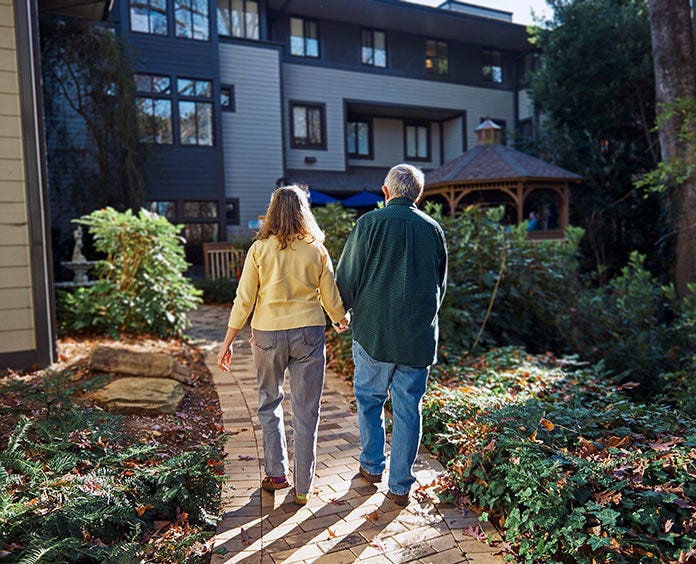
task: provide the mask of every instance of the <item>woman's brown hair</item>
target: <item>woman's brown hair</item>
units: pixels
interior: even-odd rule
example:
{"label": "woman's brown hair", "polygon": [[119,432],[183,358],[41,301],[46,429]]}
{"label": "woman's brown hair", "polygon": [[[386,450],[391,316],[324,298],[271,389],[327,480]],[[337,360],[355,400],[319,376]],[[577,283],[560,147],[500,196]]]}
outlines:
{"label": "woman's brown hair", "polygon": [[295,185],[278,187],[273,194],[265,217],[257,235],[258,240],[266,239],[273,235],[278,239],[280,249],[285,249],[296,238],[305,239],[309,242],[317,241],[323,242],[325,238],[324,234],[318,225],[310,209],[307,192]]}

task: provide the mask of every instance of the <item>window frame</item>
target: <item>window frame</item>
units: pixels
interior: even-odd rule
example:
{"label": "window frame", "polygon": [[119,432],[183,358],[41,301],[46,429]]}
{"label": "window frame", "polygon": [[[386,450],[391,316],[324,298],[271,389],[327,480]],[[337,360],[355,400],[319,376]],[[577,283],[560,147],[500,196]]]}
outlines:
{"label": "window frame", "polygon": [[[221,84],[220,87],[220,105],[221,111],[225,112],[229,112],[233,113],[236,112],[236,99],[235,86],[231,84]],[[229,105],[222,105],[222,99],[223,91],[229,91],[229,97],[230,101]]]}
{"label": "window frame", "polygon": [[[289,100],[290,142],[290,146],[294,149],[323,150],[327,150],[326,129],[326,104],[318,102],[310,102],[295,100]],[[295,133],[294,109],[298,107],[303,107],[307,109],[318,109],[320,114],[321,143],[307,144],[298,143]]]}
{"label": "window frame", "polygon": [[[197,41],[210,41],[211,29],[210,7],[207,0],[172,0],[173,5],[172,14],[173,12],[174,26],[173,33],[175,38],[180,39],[185,39]],[[180,35],[179,30],[180,30],[178,13],[187,13],[186,29],[191,31],[191,35]],[[196,31],[200,29],[196,23],[196,16],[205,17],[206,24],[204,36],[198,36]],[[206,13],[202,15],[197,11],[198,5],[205,6]]]}
{"label": "window frame", "polygon": [[[140,100],[152,101],[154,105],[158,101],[165,101],[169,103],[169,142],[159,142],[155,140],[156,136],[153,136],[153,140],[144,140],[138,124],[138,130],[139,142],[150,145],[175,145],[175,131],[174,108],[174,102],[172,85],[173,81],[171,76],[141,72],[135,72],[133,76],[136,87],[135,95],[136,111],[139,118],[141,113]],[[154,78],[161,79],[165,79],[169,82],[167,88],[163,90],[156,90],[154,86]],[[137,89],[138,77],[147,77],[150,83],[150,89]],[[154,111],[146,115],[153,119],[156,114]]]}
{"label": "window frame", "polygon": [[[504,84],[505,76],[503,65],[503,56],[502,51],[493,49],[482,49],[482,65],[481,63],[482,80],[485,82],[495,84]],[[491,64],[486,64],[488,62],[488,56],[495,56],[499,57],[499,66]],[[500,79],[496,81],[494,71],[495,67],[500,69]],[[490,68],[490,76],[486,73],[486,68]]]}
{"label": "window frame", "polygon": [[[177,97],[176,101],[178,124],[178,139],[180,147],[209,147],[214,148],[216,145],[215,122],[214,83],[213,79],[176,76],[176,87]],[[196,143],[183,143],[182,129],[181,103],[195,103]],[[210,110],[210,131],[211,143],[200,143],[199,106],[209,106]],[[194,94],[182,94],[180,89],[179,82],[184,80],[194,82]],[[209,83],[210,87],[210,96],[201,95],[197,93],[198,83]]]}
{"label": "window frame", "polygon": [[[371,118],[353,117],[346,119],[346,154],[349,159],[365,159],[369,160],[374,158],[373,147],[373,121]],[[359,124],[363,123],[367,124],[368,132],[368,151],[365,155],[358,152],[354,153],[349,152],[348,139],[349,126],[352,124]],[[360,144],[356,142],[356,149]]]}
{"label": "window frame", "polygon": [[[289,54],[294,57],[303,57],[315,59],[321,59],[321,49],[319,25],[318,21],[314,19],[297,16],[290,16],[289,21],[289,39],[288,44],[289,50]],[[302,54],[294,53],[292,43],[292,20],[298,20],[302,22],[303,33],[302,37],[303,43],[302,50]],[[308,54],[307,43],[309,39],[316,39],[317,49],[316,48],[317,54],[315,55]],[[316,29],[316,38],[308,37],[308,26],[313,24]]]}
{"label": "window frame", "polygon": [[[415,161],[426,162],[432,160],[431,141],[431,130],[430,123],[421,121],[405,121],[403,125],[404,155],[405,159],[409,161]],[[409,155],[408,150],[408,138],[407,136],[409,127],[421,128],[425,128],[426,132],[426,156],[424,157]],[[416,135],[416,140],[418,139],[418,135]]]}
{"label": "window frame", "polygon": [[[233,16],[233,0],[216,0],[217,30],[218,36],[226,38],[243,39],[254,41],[261,40],[261,8],[259,0],[241,0],[243,3],[242,15],[243,14],[243,35],[234,35]],[[250,36],[248,29],[248,14],[254,12],[249,12],[247,5],[253,2],[256,6],[256,36]],[[227,21],[230,30],[229,34],[224,32],[221,28],[222,18],[220,14],[220,4],[226,4],[227,14]]]}
{"label": "window frame", "polygon": [[[386,32],[380,29],[364,28],[361,31],[360,55],[361,65],[377,68],[388,68],[388,53]],[[376,48],[374,47],[375,43],[375,34],[378,33],[382,34],[384,47],[384,64],[380,65],[374,62],[376,58],[375,56]],[[372,58],[373,62],[365,61],[364,49],[372,49]],[[371,44],[366,46],[365,42],[366,34],[369,34]]]}
{"label": "window frame", "polygon": [[[164,32],[160,33],[153,30],[152,19],[152,13],[157,11],[153,9],[153,2],[156,0],[128,0],[129,31],[133,33],[140,33],[148,35],[168,36],[170,31],[169,11],[169,0],[164,0],[164,11],[159,13],[164,15],[165,28]],[[147,5],[148,15],[147,14],[148,27],[147,31],[136,29],[133,26],[133,4]]]}
{"label": "window frame", "polygon": [[[432,38],[426,38],[425,45],[425,69],[427,74],[433,76],[449,76],[449,42]],[[445,71],[441,73],[438,69],[440,65],[432,64],[429,68],[428,61],[434,62],[445,60]],[[428,47],[429,43],[433,43],[435,48],[436,55],[433,57],[428,57]],[[439,49],[443,45],[446,52],[444,57],[440,56]]]}

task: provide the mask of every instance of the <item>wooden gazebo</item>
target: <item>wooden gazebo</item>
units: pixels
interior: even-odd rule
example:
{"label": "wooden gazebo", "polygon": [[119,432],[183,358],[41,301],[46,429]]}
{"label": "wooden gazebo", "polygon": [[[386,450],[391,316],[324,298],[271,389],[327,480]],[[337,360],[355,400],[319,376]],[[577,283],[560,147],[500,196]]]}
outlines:
{"label": "wooden gazebo", "polygon": [[500,143],[501,127],[487,119],[477,129],[477,145],[451,161],[425,174],[425,187],[423,199],[441,201],[448,207],[449,214],[453,215],[458,208],[473,204],[479,204],[487,206],[505,205],[507,222],[519,224],[532,214],[538,218],[538,235],[552,237],[563,233],[569,224],[570,184],[580,182],[581,176],[516,150]]}

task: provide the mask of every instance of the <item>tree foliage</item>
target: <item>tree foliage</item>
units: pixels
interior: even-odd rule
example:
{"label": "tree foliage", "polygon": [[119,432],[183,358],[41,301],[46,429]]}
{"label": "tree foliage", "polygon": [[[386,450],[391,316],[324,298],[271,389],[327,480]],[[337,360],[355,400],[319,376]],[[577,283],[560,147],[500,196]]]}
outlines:
{"label": "tree foliage", "polygon": [[653,167],[659,158],[653,133],[655,97],[647,6],[643,0],[589,0],[581,1],[549,0],[555,15],[544,27],[534,29],[533,40],[543,54],[540,69],[532,75],[529,86],[536,108],[544,117],[537,147],[540,156],[582,175],[585,180],[572,190],[571,222],[586,229],[582,250],[592,269],[603,264],[609,274],[617,271],[634,249],[650,257],[649,265],[655,271],[662,270],[668,257],[666,249],[656,254],[660,231],[660,199],[656,194],[647,197],[633,186],[633,175]]}
{"label": "tree foliage", "polygon": [[111,30],[82,20],[57,17],[45,14],[41,19],[40,31],[49,179],[56,256],[67,256],[71,230],[69,220],[98,208],[111,206],[119,210],[141,207],[145,196],[144,165],[145,154],[138,142],[133,74],[127,49]]}

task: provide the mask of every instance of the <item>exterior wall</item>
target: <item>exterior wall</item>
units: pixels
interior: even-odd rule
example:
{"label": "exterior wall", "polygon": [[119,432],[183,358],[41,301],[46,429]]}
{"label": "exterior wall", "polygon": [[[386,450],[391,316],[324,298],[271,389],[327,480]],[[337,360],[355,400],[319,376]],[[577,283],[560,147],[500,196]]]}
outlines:
{"label": "exterior wall", "polygon": [[518,119],[521,120],[528,119],[533,117],[533,113],[532,102],[528,92],[526,89],[518,91]]}
{"label": "exterior wall", "polygon": [[52,301],[48,291],[50,284],[48,271],[47,236],[44,226],[44,204],[40,117],[38,110],[39,100],[36,59],[35,16],[31,2],[0,0],[0,319],[0,371],[8,367],[22,369],[34,366],[45,366],[53,360],[54,347]]}
{"label": "exterior wall", "polygon": [[464,120],[461,118],[456,118],[454,119],[443,122],[444,158],[444,162],[449,162],[461,154],[466,149],[463,145],[464,125]]}
{"label": "exterior wall", "polygon": [[[283,79],[285,127],[285,139],[287,167],[291,169],[312,169],[332,171],[345,171],[345,132],[344,100],[367,102],[382,104],[388,99],[388,104],[459,110],[471,116],[471,123],[467,124],[466,138],[468,147],[475,145],[475,130],[480,118],[489,115],[506,120],[508,124],[514,124],[514,94],[510,91],[489,89],[446,83],[364,73],[288,63],[283,66]],[[322,103],[326,105],[326,124],[327,150],[290,149],[289,104],[291,100]],[[394,129],[379,133],[375,124],[375,161],[360,159],[360,166],[383,165],[389,153],[385,152],[381,158],[377,153],[378,140],[382,147],[388,138],[395,140]],[[440,165],[438,128],[431,125],[431,161],[415,163],[424,168],[432,168]],[[403,158],[403,132],[389,157],[393,157],[399,149]],[[304,156],[312,156],[316,158],[315,164],[305,164]],[[450,150],[445,146],[446,155]]]}
{"label": "exterior wall", "polygon": [[284,175],[282,138],[281,95],[279,85],[281,84],[279,54],[276,48],[251,46],[247,44],[220,43],[220,79],[223,84],[233,85],[235,92],[235,111],[222,113],[226,196],[240,198],[240,227],[245,226],[265,211],[277,180]]}
{"label": "exterior wall", "polygon": [[4,320],[0,326],[0,354],[30,350],[36,346],[33,321],[34,317],[31,280],[30,243],[27,215],[28,202],[26,196],[19,93],[14,10],[10,0],[0,0],[0,231],[2,235],[0,242],[0,316]]}

